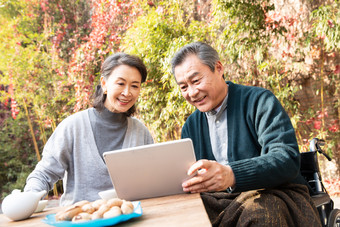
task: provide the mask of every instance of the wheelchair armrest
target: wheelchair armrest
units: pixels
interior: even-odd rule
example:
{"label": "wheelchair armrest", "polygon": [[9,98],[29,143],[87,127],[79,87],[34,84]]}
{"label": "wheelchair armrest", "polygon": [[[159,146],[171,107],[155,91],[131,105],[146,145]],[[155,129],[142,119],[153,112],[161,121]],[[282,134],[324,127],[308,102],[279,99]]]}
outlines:
{"label": "wheelchair armrest", "polygon": [[321,192],[315,195],[312,195],[311,197],[316,207],[318,207],[322,205],[329,204],[331,200],[330,196],[326,193],[325,192]]}

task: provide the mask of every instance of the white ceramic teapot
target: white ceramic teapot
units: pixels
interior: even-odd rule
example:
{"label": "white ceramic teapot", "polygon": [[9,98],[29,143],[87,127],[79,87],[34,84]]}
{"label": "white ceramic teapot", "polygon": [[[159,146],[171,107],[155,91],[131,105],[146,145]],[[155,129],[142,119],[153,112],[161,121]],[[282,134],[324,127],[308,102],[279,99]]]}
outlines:
{"label": "white ceramic teapot", "polygon": [[14,190],[13,190],[11,194],[5,197],[2,204],[2,208],[3,214],[7,216],[9,218],[15,221],[25,219],[29,217],[33,214],[37,207],[40,199],[47,193],[45,190],[40,192],[21,192],[20,190],[16,189]]}

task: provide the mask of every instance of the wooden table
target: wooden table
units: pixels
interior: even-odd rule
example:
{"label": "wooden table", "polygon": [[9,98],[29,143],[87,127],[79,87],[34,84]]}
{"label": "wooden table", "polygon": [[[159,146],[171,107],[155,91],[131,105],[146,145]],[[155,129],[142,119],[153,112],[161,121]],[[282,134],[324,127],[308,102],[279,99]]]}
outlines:
{"label": "wooden table", "polygon": [[[188,227],[193,226],[197,227],[202,226],[202,227],[211,226],[211,224],[206,213],[205,209],[199,194],[181,194],[179,195],[175,195],[141,200],[141,204],[143,212],[142,216],[117,225],[117,227],[134,226],[177,226],[183,226]],[[48,208],[44,210],[44,212],[34,214],[28,219],[20,221],[12,221],[2,214],[0,214],[0,226],[11,226],[32,227],[49,226],[41,221],[46,215],[55,213],[61,209],[66,209],[59,207],[54,208]]]}

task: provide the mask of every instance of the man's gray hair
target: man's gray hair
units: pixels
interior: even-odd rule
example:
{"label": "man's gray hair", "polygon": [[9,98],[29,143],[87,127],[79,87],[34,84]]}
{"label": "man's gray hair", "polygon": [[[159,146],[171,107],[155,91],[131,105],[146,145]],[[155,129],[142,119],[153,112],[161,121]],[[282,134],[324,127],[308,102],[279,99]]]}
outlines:
{"label": "man's gray hair", "polygon": [[213,73],[214,71],[216,62],[220,60],[220,59],[217,52],[214,48],[207,44],[202,42],[194,42],[189,44],[188,44],[183,47],[178,51],[176,53],[172,59],[171,62],[172,68],[172,72],[175,76],[175,67],[183,63],[186,58],[187,57],[191,55],[195,55],[200,59],[202,63],[206,65],[210,68]]}

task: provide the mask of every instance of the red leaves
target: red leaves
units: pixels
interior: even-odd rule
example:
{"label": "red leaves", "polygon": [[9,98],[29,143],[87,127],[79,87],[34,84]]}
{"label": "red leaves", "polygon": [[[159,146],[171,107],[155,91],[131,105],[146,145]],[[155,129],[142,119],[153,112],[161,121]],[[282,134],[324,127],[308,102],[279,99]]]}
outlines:
{"label": "red leaves", "polygon": [[279,12],[270,11],[265,14],[266,15],[265,22],[267,24],[271,24],[275,23],[278,24],[286,18],[284,16],[283,18]]}
{"label": "red leaves", "polygon": [[325,187],[327,191],[330,196],[340,196],[340,180],[339,178],[337,179],[331,179],[323,180]]}
{"label": "red leaves", "polygon": [[339,124],[337,120],[333,120],[331,124],[328,128],[329,131],[334,132],[339,132],[339,127],[340,129]]}
{"label": "red leaves", "polygon": [[328,117],[328,113],[326,109],[324,112],[320,111],[317,111],[317,115],[318,113],[317,118],[318,119],[322,119],[326,117]]}
{"label": "red leaves", "polygon": [[48,9],[48,7],[45,1],[41,1],[40,4],[41,7],[44,12],[46,12]]}
{"label": "red leaves", "polygon": [[[330,120],[330,121],[326,119],[328,116],[328,111],[326,110],[324,111],[319,111],[316,113],[317,115],[316,117],[312,117],[308,119],[303,123],[306,123],[308,125],[312,124],[314,129],[319,130],[332,132],[334,133],[339,132],[340,128],[338,120]],[[322,121],[324,121],[325,126],[323,129],[322,125]]]}
{"label": "red leaves", "polygon": [[149,85],[148,84],[153,82],[153,79],[150,79],[145,81],[145,85]]}
{"label": "red leaves", "polygon": [[148,1],[147,4],[150,6],[155,6],[155,5],[152,1]]}
{"label": "red leaves", "polygon": [[90,101],[89,99],[95,78],[94,74],[95,74],[94,70],[97,66],[102,61],[102,57],[115,50],[120,43],[121,38],[121,34],[125,32],[130,26],[133,19],[137,16],[135,8],[137,4],[133,1],[121,0],[123,1],[107,0],[92,0],[92,5],[93,11],[91,23],[91,32],[87,37],[83,37],[83,43],[75,48],[75,50],[72,54],[72,58],[69,64],[68,72],[70,76],[70,82],[76,81],[75,89],[76,91],[76,105],[73,111],[77,111],[87,106]]}
{"label": "red leaves", "polygon": [[321,129],[322,122],[320,121],[314,121],[313,127],[315,127],[313,128],[318,130]]}
{"label": "red leaves", "polygon": [[13,119],[16,119],[16,117],[19,113],[19,109],[16,101],[12,98],[11,99],[11,115]]}
{"label": "red leaves", "polygon": [[[19,113],[19,108],[16,101],[13,97],[14,97],[14,87],[12,82],[11,82],[8,87],[8,93],[11,98],[10,97],[11,111],[11,115],[13,119],[16,119],[16,117]],[[10,80],[12,80],[12,77],[10,77]]]}
{"label": "red leaves", "polygon": [[334,24],[332,20],[329,20],[327,21],[330,28],[334,28]]}
{"label": "red leaves", "polygon": [[336,69],[334,71],[335,74],[340,74],[340,65],[336,65]]}

